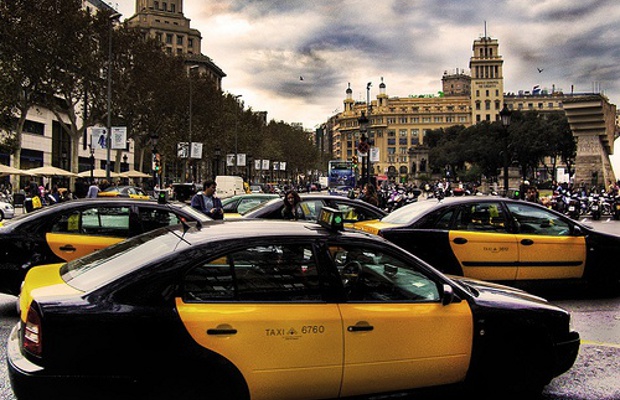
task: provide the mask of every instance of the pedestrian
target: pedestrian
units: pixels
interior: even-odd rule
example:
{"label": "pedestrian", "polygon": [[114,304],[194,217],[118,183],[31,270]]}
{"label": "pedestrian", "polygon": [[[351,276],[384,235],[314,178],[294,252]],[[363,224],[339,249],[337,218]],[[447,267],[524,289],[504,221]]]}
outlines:
{"label": "pedestrian", "polygon": [[301,199],[298,193],[293,190],[289,190],[286,194],[284,198],[284,207],[281,212],[283,218],[289,220],[301,220],[305,219],[305,215],[300,205]]}
{"label": "pedestrian", "polygon": [[361,193],[360,199],[370,204],[377,206],[379,205],[379,200],[377,191],[375,187],[372,183],[366,183],[363,188],[362,191],[362,195]]}
{"label": "pedestrian", "polygon": [[191,206],[196,209],[202,212],[213,219],[218,220],[223,219],[223,206],[221,200],[215,196],[216,186],[216,182],[212,180],[208,180],[203,183],[203,190],[194,195],[191,200]]}
{"label": "pedestrian", "polygon": [[88,190],[86,197],[87,198],[97,198],[100,190],[98,185],[96,181],[93,181],[89,187]]}
{"label": "pedestrian", "polygon": [[27,198],[25,199],[24,206],[26,212],[30,212],[34,210],[42,207],[42,202],[40,196],[40,191],[39,186],[34,180],[30,180],[29,184],[26,191]]}

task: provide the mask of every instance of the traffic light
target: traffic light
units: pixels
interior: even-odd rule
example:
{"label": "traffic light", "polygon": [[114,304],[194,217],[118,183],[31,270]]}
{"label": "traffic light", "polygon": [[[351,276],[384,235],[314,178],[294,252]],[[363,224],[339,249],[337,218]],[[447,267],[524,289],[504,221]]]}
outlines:
{"label": "traffic light", "polygon": [[161,155],[158,153],[156,153],[154,159],[154,163],[153,167],[154,171],[158,174],[162,174]]}
{"label": "traffic light", "polygon": [[357,168],[358,160],[358,159],[357,155],[353,155],[351,161],[352,159],[352,164],[353,168]]}

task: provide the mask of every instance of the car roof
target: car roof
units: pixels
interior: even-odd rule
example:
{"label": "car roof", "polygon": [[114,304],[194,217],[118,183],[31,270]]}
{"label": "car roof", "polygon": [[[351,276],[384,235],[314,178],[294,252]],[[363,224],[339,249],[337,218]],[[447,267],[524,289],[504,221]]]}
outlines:
{"label": "car roof", "polygon": [[[359,199],[351,199],[347,197],[328,194],[316,193],[299,193],[300,197],[302,201],[307,200],[338,200],[352,204],[358,204],[363,207],[374,210],[378,213],[384,215],[388,214],[385,211],[378,207]],[[258,205],[242,215],[252,218],[252,214],[264,211],[265,210],[270,210],[283,205],[283,198],[279,197]]]}
{"label": "car roof", "polygon": [[41,218],[54,213],[81,207],[87,205],[107,205],[146,206],[171,207],[180,209],[188,206],[184,203],[173,201],[168,202],[164,204],[160,204],[154,199],[135,199],[123,197],[98,197],[96,198],[88,198],[76,199],[47,206],[32,212],[20,215],[12,219],[4,227],[15,227],[23,223]]}

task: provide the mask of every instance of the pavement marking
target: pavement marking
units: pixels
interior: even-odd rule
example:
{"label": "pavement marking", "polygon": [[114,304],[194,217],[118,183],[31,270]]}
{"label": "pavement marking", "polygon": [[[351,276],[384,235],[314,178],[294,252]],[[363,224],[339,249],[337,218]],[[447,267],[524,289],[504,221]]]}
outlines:
{"label": "pavement marking", "polygon": [[603,342],[588,340],[584,340],[582,339],[580,344],[594,346],[599,346],[616,348],[620,348],[620,344],[618,343],[611,343]]}

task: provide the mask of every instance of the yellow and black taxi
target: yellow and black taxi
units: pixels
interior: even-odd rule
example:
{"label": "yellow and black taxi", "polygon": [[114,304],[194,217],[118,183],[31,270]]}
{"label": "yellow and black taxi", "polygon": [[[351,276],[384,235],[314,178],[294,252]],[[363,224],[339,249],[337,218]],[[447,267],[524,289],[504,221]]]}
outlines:
{"label": "yellow and black taxi", "polygon": [[[345,226],[350,227],[355,223],[363,221],[375,221],[387,215],[387,212],[378,207],[358,199],[352,199],[342,196],[317,193],[300,193],[301,202],[299,206],[303,212],[304,220],[309,221],[317,221],[318,216],[323,206],[341,211],[344,218]],[[240,214],[244,218],[283,219],[282,210],[284,207],[284,197],[271,200]]]}
{"label": "yellow and black taxi", "polygon": [[43,208],[2,222],[0,229],[0,292],[10,294],[18,294],[21,283],[28,269],[35,265],[66,261],[75,259],[133,236],[162,227],[180,223],[182,219],[189,222],[208,222],[210,218],[187,205],[180,203],[159,204],[155,201],[120,198],[98,198],[74,200]]}
{"label": "yellow and black taxi", "polygon": [[118,399],[116,391],[136,399],[330,399],[378,393],[401,393],[412,389],[454,385],[474,388],[477,393],[540,392],[549,381],[572,367],[580,345],[579,333],[571,330],[569,312],[519,289],[462,278],[451,279],[409,253],[375,235],[342,230],[342,214],[324,209],[318,223],[256,220],[213,221],[197,229],[187,224],[146,233],[69,263],[34,267],[27,274],[19,300],[20,319],[8,339],[8,367],[12,388],[19,399],[66,398],[74,392]]}
{"label": "yellow and black taxi", "polygon": [[553,210],[534,203],[492,196],[474,196],[470,197],[448,198],[442,201],[428,200],[411,204],[396,210],[379,221],[355,224],[355,228],[381,236],[411,252],[445,273],[510,284],[555,283],[563,281],[587,282],[612,288],[618,284],[620,273],[617,262],[620,246],[620,237],[596,231]]}
{"label": "yellow and black taxi", "polygon": [[133,186],[111,186],[102,191],[98,192],[98,197],[122,197],[136,199],[148,200],[153,198],[145,191],[141,188]]}

